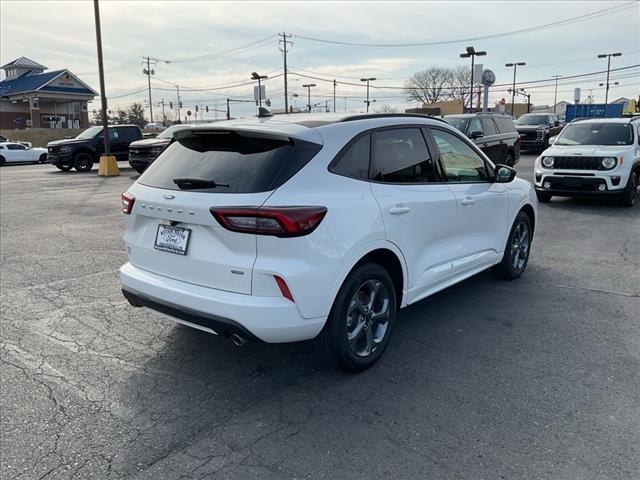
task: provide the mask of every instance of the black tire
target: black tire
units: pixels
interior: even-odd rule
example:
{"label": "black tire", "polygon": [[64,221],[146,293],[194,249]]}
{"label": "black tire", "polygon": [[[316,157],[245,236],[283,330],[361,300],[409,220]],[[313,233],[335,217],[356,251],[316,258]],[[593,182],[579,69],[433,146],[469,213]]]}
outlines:
{"label": "black tire", "polygon": [[60,164],[56,164],[55,167],[64,172],[68,172],[69,171],[73,168],[73,164],[69,163],[64,163]]}
{"label": "black tire", "polygon": [[[532,232],[531,223],[527,214],[521,211],[517,215],[510,232],[505,246],[504,255],[501,263],[492,267],[492,271],[497,277],[508,280],[513,280],[521,276],[526,268],[529,258],[532,236]],[[523,235],[523,229],[526,229],[526,239]]]}
{"label": "black tire", "polygon": [[632,207],[635,205],[638,195],[637,191],[638,189],[638,171],[633,171],[628,179],[627,184],[621,197],[620,202],[622,206],[628,207]]}
{"label": "black tire", "polygon": [[536,195],[539,202],[542,203],[548,203],[552,199],[552,195],[549,193],[536,191]]}
{"label": "black tire", "polygon": [[74,156],[74,160],[73,164],[75,169],[79,172],[89,172],[93,167],[94,160],[92,155],[86,152],[79,152]]}
{"label": "black tire", "polygon": [[146,169],[146,167],[138,166],[133,166],[134,170],[139,174],[142,174]]}
{"label": "black tire", "polygon": [[38,163],[43,164],[47,162],[47,154],[42,154],[39,158]]}
{"label": "black tire", "polygon": [[4,157],[2,156],[0,156],[0,166],[5,166],[6,161]]}
{"label": "black tire", "polygon": [[[351,272],[344,282],[334,302],[327,322],[315,341],[316,351],[321,359],[329,366],[351,372],[362,372],[377,362],[382,355],[387,345],[393,329],[397,315],[396,293],[391,277],[386,269],[376,263],[365,263]],[[385,304],[387,313],[375,320],[376,308],[379,314],[383,313]],[[367,291],[372,297],[371,303],[365,302]],[[371,305],[369,309],[365,304]],[[352,335],[352,339],[347,338]]]}

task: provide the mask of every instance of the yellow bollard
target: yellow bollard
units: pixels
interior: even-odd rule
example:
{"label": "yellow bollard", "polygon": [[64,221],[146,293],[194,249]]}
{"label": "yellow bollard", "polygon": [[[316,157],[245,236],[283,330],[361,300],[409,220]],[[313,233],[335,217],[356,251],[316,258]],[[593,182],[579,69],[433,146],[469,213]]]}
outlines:
{"label": "yellow bollard", "polygon": [[110,156],[102,155],[100,158],[98,176],[119,176],[120,174],[119,168],[117,164],[116,157],[111,155]]}

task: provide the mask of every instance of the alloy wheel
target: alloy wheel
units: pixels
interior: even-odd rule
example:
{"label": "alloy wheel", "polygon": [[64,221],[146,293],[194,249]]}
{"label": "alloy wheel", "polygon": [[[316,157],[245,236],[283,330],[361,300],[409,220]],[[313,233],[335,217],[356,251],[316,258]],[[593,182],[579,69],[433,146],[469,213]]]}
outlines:
{"label": "alloy wheel", "polygon": [[528,258],[529,244],[529,229],[526,223],[521,220],[516,227],[512,236],[511,247],[511,261],[513,269],[517,272],[520,272],[524,267]]}
{"label": "alloy wheel", "polygon": [[348,307],[346,323],[347,327],[347,341],[352,352],[358,357],[367,357],[377,350],[384,340],[389,324],[390,310],[389,292],[381,280],[371,279],[362,284],[356,291]]}

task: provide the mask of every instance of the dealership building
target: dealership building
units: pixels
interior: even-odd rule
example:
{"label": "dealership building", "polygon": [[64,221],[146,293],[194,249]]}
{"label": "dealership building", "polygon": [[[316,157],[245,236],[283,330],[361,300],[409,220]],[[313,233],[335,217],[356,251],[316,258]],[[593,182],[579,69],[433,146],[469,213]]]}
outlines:
{"label": "dealership building", "polygon": [[5,77],[0,83],[0,129],[42,128],[85,128],[89,126],[88,103],[99,94],[67,69],[44,72],[48,68],[25,57],[21,57],[1,67],[5,71]]}

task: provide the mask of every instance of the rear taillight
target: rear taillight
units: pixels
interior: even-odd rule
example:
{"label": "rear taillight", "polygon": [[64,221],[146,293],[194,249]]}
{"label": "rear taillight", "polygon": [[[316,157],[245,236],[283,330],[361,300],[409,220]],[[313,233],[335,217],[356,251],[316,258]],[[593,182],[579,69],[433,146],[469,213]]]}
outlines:
{"label": "rear taillight", "polygon": [[317,228],[327,212],[326,207],[311,207],[211,207],[210,212],[223,227],[231,231],[264,235],[271,235],[281,237],[295,237],[307,235]]}
{"label": "rear taillight", "polygon": [[135,201],[135,197],[134,196],[126,192],[121,195],[122,203],[122,212],[125,214],[130,214],[132,210]]}

